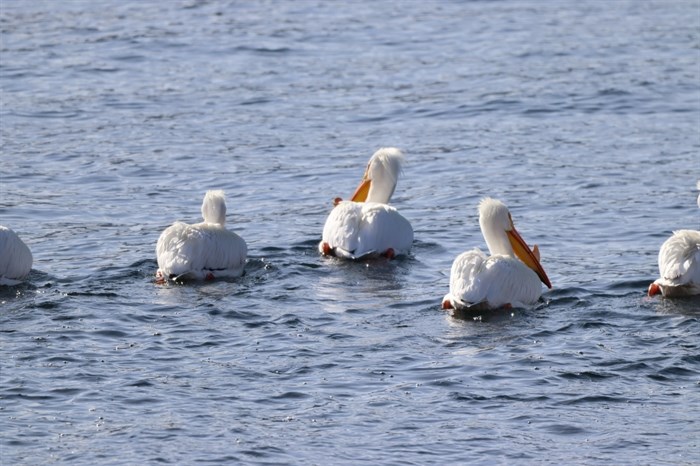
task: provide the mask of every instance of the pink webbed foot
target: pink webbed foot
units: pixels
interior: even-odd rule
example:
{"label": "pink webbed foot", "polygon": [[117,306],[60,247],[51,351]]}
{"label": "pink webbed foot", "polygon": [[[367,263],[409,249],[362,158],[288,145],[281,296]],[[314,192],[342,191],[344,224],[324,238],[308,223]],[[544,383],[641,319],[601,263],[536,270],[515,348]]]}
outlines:
{"label": "pink webbed foot", "polygon": [[164,276],[160,270],[158,270],[155,276],[155,283],[160,285],[161,284],[165,284],[167,280],[166,280]]}
{"label": "pink webbed foot", "polygon": [[654,296],[658,294],[662,294],[662,291],[660,286],[655,283],[653,283],[649,286],[648,291],[648,296]]}
{"label": "pink webbed foot", "polygon": [[392,260],[395,256],[395,252],[393,248],[388,248],[382,255],[388,259]]}
{"label": "pink webbed foot", "polygon": [[325,256],[330,256],[334,255],[334,253],[333,249],[327,242],[323,242],[321,248],[322,250],[322,254]]}
{"label": "pink webbed foot", "polygon": [[450,300],[447,299],[443,301],[441,306],[443,310],[453,309],[454,308]]}

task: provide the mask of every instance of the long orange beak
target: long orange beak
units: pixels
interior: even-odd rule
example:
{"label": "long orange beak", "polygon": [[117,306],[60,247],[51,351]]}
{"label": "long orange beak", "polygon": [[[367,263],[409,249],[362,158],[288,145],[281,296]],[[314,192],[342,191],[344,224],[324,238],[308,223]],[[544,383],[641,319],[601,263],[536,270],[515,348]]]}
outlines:
{"label": "long orange beak", "polygon": [[369,190],[370,190],[371,180],[367,178],[363,178],[362,182],[360,184],[355,191],[350,201],[357,202],[365,202],[368,196]]}
{"label": "long orange beak", "polygon": [[508,238],[514,252],[519,259],[535,272],[544,284],[551,289],[552,287],[551,283],[538,259],[539,251],[533,252],[527,245],[515,228],[511,225],[512,229],[507,232]]}

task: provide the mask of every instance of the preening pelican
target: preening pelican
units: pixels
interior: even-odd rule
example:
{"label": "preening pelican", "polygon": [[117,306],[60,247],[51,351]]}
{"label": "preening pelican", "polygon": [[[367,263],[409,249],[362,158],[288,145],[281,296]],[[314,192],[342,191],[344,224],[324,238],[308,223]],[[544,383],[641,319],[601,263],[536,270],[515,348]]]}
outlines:
{"label": "preening pelican", "polygon": [[551,284],[539,261],[539,251],[536,245],[531,251],[514,226],[509,210],[502,202],[489,198],[484,198],[479,205],[479,221],[481,230],[491,255],[487,256],[477,248],[463,253],[456,258],[451,268],[450,291],[443,299],[443,309],[495,309],[503,307],[521,307],[535,304],[541,295],[542,283],[551,289]]}
{"label": "preening pelican", "polygon": [[163,231],[158,240],[156,250],[159,269],[156,275],[158,283],[170,279],[192,279],[196,280],[226,277],[237,277],[243,274],[247,253],[247,244],[241,237],[225,228],[226,205],[224,192],[220,190],[212,190],[206,192],[201,209],[204,222],[191,225],[178,221]]}
{"label": "preening pelican", "polygon": [[27,246],[12,229],[0,225],[0,285],[14,286],[20,283],[29,275],[33,261],[33,257],[30,250]]}
{"label": "preening pelican", "polygon": [[676,297],[700,294],[700,231],[690,230],[680,230],[673,233],[671,237],[664,242],[659,251],[658,262],[660,277],[649,286],[648,295],[653,296],[660,293],[665,297]]}
{"label": "preening pelican", "polygon": [[329,215],[325,223],[319,250],[324,255],[332,255],[347,259],[358,259],[374,256],[384,256],[389,258],[408,253],[413,243],[413,230],[410,223],[394,207],[387,205],[395,189],[404,158],[403,152],[396,148],[382,148],[375,152],[369,162],[361,182],[349,202],[336,199],[335,206]]}

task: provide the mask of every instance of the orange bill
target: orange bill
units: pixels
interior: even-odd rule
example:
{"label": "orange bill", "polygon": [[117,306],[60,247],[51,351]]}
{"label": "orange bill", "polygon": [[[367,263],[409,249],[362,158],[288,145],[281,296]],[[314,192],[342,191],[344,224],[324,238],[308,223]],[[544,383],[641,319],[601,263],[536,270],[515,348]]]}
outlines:
{"label": "orange bill", "polygon": [[512,227],[511,231],[507,231],[509,241],[512,247],[514,252],[518,258],[536,273],[541,280],[548,288],[552,288],[551,283],[539,261],[539,250],[533,251],[529,248],[516,229]]}
{"label": "orange bill", "polygon": [[371,183],[371,180],[364,177],[362,181],[355,191],[350,201],[357,202],[363,202],[367,199]]}

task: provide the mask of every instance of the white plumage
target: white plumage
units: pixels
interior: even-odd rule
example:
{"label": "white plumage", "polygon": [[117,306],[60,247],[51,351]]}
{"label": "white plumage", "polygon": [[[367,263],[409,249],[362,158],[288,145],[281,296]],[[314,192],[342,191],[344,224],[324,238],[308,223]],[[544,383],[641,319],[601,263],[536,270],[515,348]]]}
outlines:
{"label": "white plumage", "polygon": [[30,273],[33,261],[32,253],[28,247],[11,228],[0,226],[0,285],[12,286],[21,283]]}
{"label": "white plumage", "polygon": [[377,151],[370,160],[362,180],[350,201],[339,201],[329,215],[325,223],[319,249],[322,254],[335,256],[348,259],[359,259],[367,257],[383,255],[389,258],[408,253],[413,243],[413,230],[410,223],[393,207],[388,205],[396,186],[404,156],[400,150],[395,148],[382,148]]}
{"label": "white plumage", "polygon": [[322,243],[319,249],[323,252],[323,242],[327,243],[337,257],[349,259],[356,259],[368,256],[385,254],[389,250],[393,250],[395,255],[405,254],[410,250],[413,240],[413,231],[410,223],[393,207],[382,203],[342,201],[332,210],[324,226]]}
{"label": "white plumage", "polygon": [[226,277],[238,277],[243,273],[247,255],[247,246],[245,241],[235,233],[225,228],[226,205],[224,192],[220,190],[206,192],[201,209],[204,222],[191,225],[178,221],[162,232],[155,247],[159,269],[157,273],[158,280],[177,279],[175,280],[191,279],[196,280]]}
{"label": "white plumage", "polygon": [[650,285],[648,294],[652,296],[659,293],[666,297],[675,297],[695,295],[700,294],[700,231],[690,230],[680,230],[673,233],[671,237],[664,242],[659,251],[658,262],[660,277]]}
{"label": "white plumage", "polygon": [[450,291],[443,299],[443,308],[464,309],[494,309],[506,306],[521,307],[532,305],[541,297],[542,282],[551,288],[551,284],[539,262],[539,252],[536,246],[531,251],[514,227],[509,211],[502,202],[487,198],[481,201],[479,208],[481,230],[490,252],[490,257],[477,248],[463,253],[454,260],[451,270],[450,281]]}

